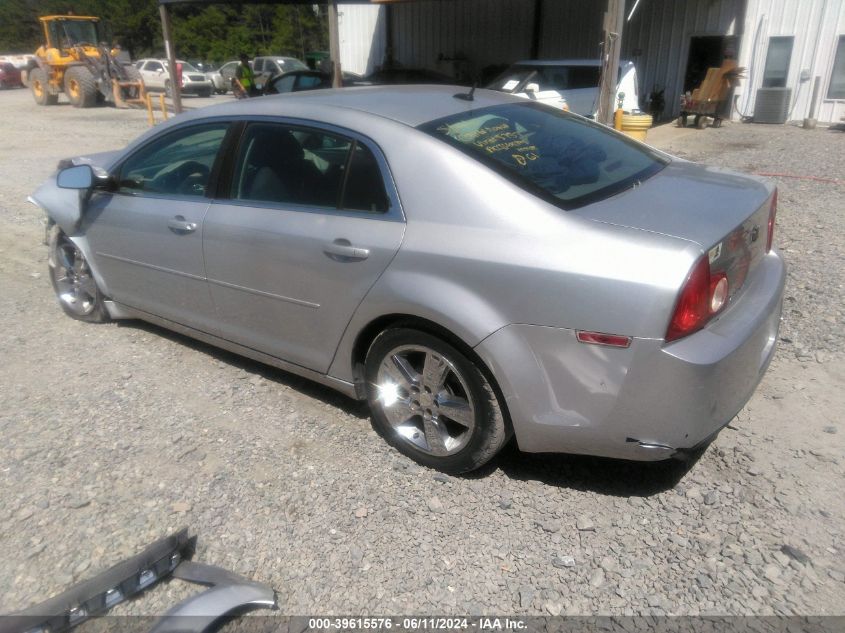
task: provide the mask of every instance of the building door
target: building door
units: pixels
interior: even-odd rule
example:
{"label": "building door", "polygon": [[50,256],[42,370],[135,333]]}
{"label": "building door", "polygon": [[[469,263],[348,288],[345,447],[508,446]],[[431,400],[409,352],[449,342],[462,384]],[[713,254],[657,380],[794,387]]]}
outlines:
{"label": "building door", "polygon": [[684,92],[691,91],[698,87],[704,79],[710,67],[720,67],[725,58],[735,56],[734,37],[720,36],[692,36],[690,42],[688,58],[684,82]]}

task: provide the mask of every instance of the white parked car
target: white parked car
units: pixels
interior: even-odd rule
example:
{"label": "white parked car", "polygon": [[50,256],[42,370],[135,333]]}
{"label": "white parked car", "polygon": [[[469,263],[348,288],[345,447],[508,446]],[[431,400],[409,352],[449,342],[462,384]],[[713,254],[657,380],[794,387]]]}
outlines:
{"label": "white parked car", "polygon": [[[593,118],[598,108],[601,61],[597,59],[579,60],[531,60],[518,62],[512,65],[487,87],[496,90],[535,100],[585,116]],[[639,111],[639,103],[636,70],[632,62],[622,61],[620,65],[616,94],[624,93],[623,108],[626,112]]]}
{"label": "white parked car", "polygon": [[[134,64],[140,72],[147,90],[163,90],[169,95],[171,91],[170,82],[170,77],[167,67],[168,63],[166,59],[141,59]],[[178,59],[177,63],[182,65],[182,78],[181,93],[186,94],[194,94],[204,97],[210,97],[214,90],[214,84],[204,74],[189,63]]]}

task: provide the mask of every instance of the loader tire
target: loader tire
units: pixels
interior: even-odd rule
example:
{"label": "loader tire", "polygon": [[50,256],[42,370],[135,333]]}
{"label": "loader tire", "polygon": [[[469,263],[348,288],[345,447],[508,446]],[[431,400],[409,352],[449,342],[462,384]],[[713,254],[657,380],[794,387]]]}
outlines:
{"label": "loader tire", "polygon": [[[138,82],[139,84],[143,84],[143,78],[139,70],[133,66],[125,66],[126,77],[129,81]],[[136,99],[140,98],[141,94],[141,89],[132,87],[125,90],[124,96],[125,98]]]}
{"label": "loader tire", "polygon": [[64,84],[65,92],[73,106],[81,108],[94,107],[97,103],[97,95],[99,91],[97,86],[96,79],[86,67],[82,66],[72,66],[65,71]]}
{"label": "loader tire", "polygon": [[31,90],[36,103],[43,106],[57,104],[59,95],[50,93],[48,80],[46,72],[40,68],[33,68],[28,75]]}

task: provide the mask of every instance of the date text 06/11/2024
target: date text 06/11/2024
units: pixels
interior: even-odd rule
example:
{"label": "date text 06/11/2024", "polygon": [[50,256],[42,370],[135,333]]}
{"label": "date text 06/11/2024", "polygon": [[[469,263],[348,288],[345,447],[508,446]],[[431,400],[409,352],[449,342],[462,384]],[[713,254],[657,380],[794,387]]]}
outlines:
{"label": "date text 06/11/2024", "polygon": [[394,629],[409,631],[456,631],[465,630],[494,631],[521,631],[527,629],[527,625],[524,620],[506,617],[480,617],[476,618],[458,617],[406,617],[402,618],[390,617],[318,617],[309,619],[308,628],[315,631],[387,630]]}

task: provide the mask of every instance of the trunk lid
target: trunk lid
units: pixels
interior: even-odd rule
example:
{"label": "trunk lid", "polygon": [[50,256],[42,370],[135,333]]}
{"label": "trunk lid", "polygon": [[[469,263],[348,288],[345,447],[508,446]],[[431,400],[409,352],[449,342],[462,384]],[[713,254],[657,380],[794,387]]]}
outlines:
{"label": "trunk lid", "polygon": [[769,213],[774,187],[765,181],[720,168],[700,165],[675,159],[660,172],[637,187],[616,196],[570,212],[595,221],[668,235],[696,243],[708,254],[712,271],[722,271],[727,274],[731,296],[741,288],[746,278],[765,254]]}

